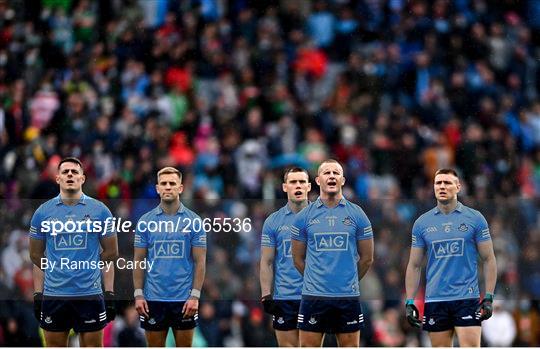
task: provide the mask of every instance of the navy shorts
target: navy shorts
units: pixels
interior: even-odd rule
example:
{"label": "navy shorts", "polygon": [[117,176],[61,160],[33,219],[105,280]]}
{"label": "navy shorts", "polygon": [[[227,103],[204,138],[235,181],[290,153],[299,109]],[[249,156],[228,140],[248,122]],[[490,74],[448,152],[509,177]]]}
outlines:
{"label": "navy shorts", "polygon": [[185,302],[181,301],[177,302],[151,301],[147,301],[149,312],[149,318],[145,318],[144,316],[140,316],[141,327],[148,331],[161,331],[168,330],[170,326],[175,330],[187,330],[195,328],[197,325],[198,313],[191,317],[184,318],[182,312]]}
{"label": "navy shorts", "polygon": [[458,327],[481,326],[480,315],[477,311],[480,303],[478,299],[467,299],[463,300],[432,302],[425,303],[423,322],[423,329],[430,332],[435,332],[446,331]]}
{"label": "navy shorts", "polygon": [[94,295],[79,297],[68,297],[44,296],[42,306],[40,320],[40,327],[47,331],[58,332],[64,332],[72,329],[76,332],[92,332],[101,330],[106,326],[107,320],[105,304],[103,294]]}
{"label": "navy shorts", "polygon": [[300,311],[298,317],[298,326],[299,330],[323,333],[347,333],[359,331],[363,326],[364,320],[360,302],[358,298],[334,299],[336,298],[323,298],[303,297],[301,302]]}
{"label": "navy shorts", "polygon": [[286,331],[293,330],[297,329],[297,320],[299,312],[300,306],[300,300],[273,300],[277,308],[276,314],[273,315],[273,328],[276,330]]}

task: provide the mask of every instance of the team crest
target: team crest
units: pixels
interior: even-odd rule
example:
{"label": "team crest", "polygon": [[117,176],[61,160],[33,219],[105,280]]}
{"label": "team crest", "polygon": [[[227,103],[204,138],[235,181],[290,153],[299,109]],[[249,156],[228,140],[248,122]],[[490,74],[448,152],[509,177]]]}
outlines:
{"label": "team crest", "polygon": [[150,325],[154,325],[156,324],[156,320],[154,318],[150,318],[148,322]]}
{"label": "team crest", "polygon": [[284,324],[285,321],[284,321],[283,317],[279,317],[277,321],[278,324]]}
{"label": "team crest", "polygon": [[90,216],[91,215],[88,214],[84,215],[84,216],[82,220],[83,221],[90,221]]}
{"label": "team crest", "polygon": [[351,218],[347,216],[343,221],[343,224],[348,226],[352,226],[353,224],[353,222]]}
{"label": "team crest", "polygon": [[468,229],[467,225],[463,223],[459,226],[458,230],[459,228],[459,231],[464,232],[466,232]]}
{"label": "team crest", "polygon": [[309,324],[313,325],[317,323],[317,320],[312,316],[308,322],[309,322]]}
{"label": "team crest", "polygon": [[52,323],[52,320],[50,316],[49,316],[45,318],[44,322],[48,324]]}
{"label": "team crest", "polygon": [[435,320],[432,318],[430,318],[429,323],[428,321],[429,325],[434,325],[435,324]]}

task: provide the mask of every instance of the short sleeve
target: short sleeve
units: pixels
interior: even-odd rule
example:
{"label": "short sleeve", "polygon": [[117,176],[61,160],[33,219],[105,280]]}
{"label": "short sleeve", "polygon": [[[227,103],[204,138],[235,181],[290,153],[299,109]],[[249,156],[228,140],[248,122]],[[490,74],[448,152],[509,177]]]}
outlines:
{"label": "short sleeve", "polygon": [[42,206],[40,206],[35,212],[31,220],[29,232],[29,237],[33,239],[42,240],[46,238],[45,234],[46,232],[44,228],[46,228],[43,224]]}
{"label": "short sleeve", "polygon": [[110,210],[103,204],[101,204],[102,208],[102,213],[101,211],[100,219],[102,223],[103,229],[102,233],[100,234],[100,238],[103,238],[112,236],[116,235],[116,230],[115,232],[114,225],[113,216]]}
{"label": "short sleeve", "polygon": [[414,224],[412,230],[412,241],[411,246],[414,247],[421,248],[425,248],[426,244],[422,234],[423,230],[422,226],[421,225],[417,219]]}
{"label": "short sleeve", "polygon": [[270,247],[276,247],[275,230],[272,223],[273,223],[273,215],[268,217],[265,221],[263,225],[261,239],[261,246]]}
{"label": "short sleeve", "polygon": [[488,224],[485,218],[479,211],[476,219],[475,234],[475,239],[476,243],[491,240],[490,232],[489,229]]}
{"label": "short sleeve", "polygon": [[[206,248],[207,246],[207,233],[204,229],[204,224],[192,224],[193,230],[192,228],[191,235],[191,246],[195,247],[199,247]],[[192,223],[197,220],[202,223],[201,219],[197,214],[190,218],[193,220]],[[197,228],[199,229],[194,229]]]}
{"label": "short sleeve", "polygon": [[307,242],[307,214],[309,210],[309,206],[298,213],[295,217],[294,222],[290,229],[291,231],[291,238],[298,241]]}
{"label": "short sleeve", "polygon": [[356,207],[355,219],[356,227],[357,227],[356,232],[356,240],[364,240],[373,239],[373,231],[371,223],[364,211],[360,207]]}
{"label": "short sleeve", "polygon": [[139,248],[147,248],[148,246],[148,229],[146,229],[147,225],[146,222],[145,216],[141,217],[137,223],[137,225],[135,231],[134,243],[134,247]]}

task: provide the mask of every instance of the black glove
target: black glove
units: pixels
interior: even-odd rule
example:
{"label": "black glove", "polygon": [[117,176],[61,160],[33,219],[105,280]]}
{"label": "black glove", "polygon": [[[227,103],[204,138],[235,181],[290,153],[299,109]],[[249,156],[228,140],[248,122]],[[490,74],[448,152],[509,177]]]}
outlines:
{"label": "black glove", "polygon": [[262,297],[261,301],[265,312],[271,315],[276,315],[278,311],[278,309],[277,305],[273,299],[271,293],[267,295]]}
{"label": "black glove", "polygon": [[419,312],[418,308],[413,304],[415,303],[406,303],[406,316],[409,323],[412,327],[420,328],[422,327],[422,323],[419,318]]}
{"label": "black glove", "polygon": [[486,294],[486,295],[480,304],[476,311],[476,313],[480,315],[479,319],[481,321],[489,319],[492,315],[493,311],[493,295],[489,294]]}
{"label": "black glove", "polygon": [[110,291],[105,291],[104,294],[106,309],[107,322],[110,322],[114,320],[116,316],[115,296],[114,292]]}
{"label": "black glove", "polygon": [[34,314],[35,318],[39,321],[41,320],[41,314],[43,299],[43,293],[41,292],[34,292],[33,297],[33,306]]}

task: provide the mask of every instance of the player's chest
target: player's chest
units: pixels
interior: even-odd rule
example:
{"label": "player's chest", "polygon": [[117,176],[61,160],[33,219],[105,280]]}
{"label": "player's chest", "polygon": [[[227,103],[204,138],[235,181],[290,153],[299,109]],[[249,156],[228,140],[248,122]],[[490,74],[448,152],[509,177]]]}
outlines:
{"label": "player's chest", "polygon": [[350,245],[355,243],[356,239],[356,232],[357,228],[355,222],[350,216],[331,213],[320,213],[311,217],[310,218],[307,223],[307,235],[309,243],[318,251],[344,251],[348,250]]}
{"label": "player's chest", "polygon": [[439,219],[428,224],[424,231],[424,238],[431,252],[435,254],[437,257],[462,256],[467,244],[473,242],[475,229],[471,221],[464,219],[451,220],[445,219]]}
{"label": "player's chest", "polygon": [[[89,207],[83,206],[75,206],[75,208],[67,207],[62,207],[52,212],[45,217],[45,221],[52,222],[61,222],[65,223],[69,222],[79,222],[94,221],[98,220],[98,215],[97,217],[96,211]],[[73,224],[69,223],[67,224]]]}

